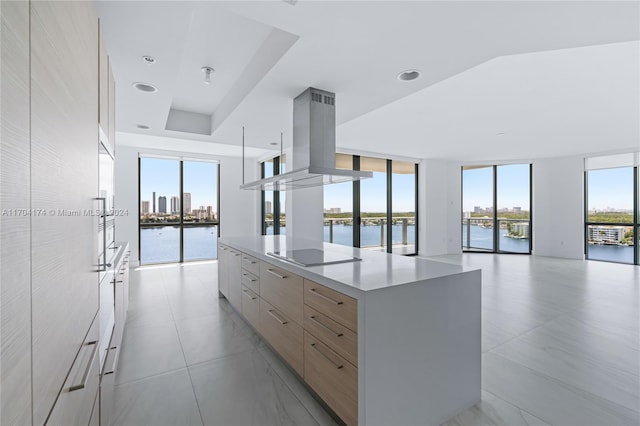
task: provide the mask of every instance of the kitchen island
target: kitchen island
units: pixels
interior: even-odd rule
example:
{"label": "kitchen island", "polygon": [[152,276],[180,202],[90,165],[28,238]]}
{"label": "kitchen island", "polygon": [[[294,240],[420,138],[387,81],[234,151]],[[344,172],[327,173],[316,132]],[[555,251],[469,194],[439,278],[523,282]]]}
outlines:
{"label": "kitchen island", "polygon": [[219,291],[230,303],[340,419],[348,425],[437,425],[480,401],[481,303],[481,271],[435,261],[325,243],[318,243],[281,236],[257,236],[219,239]]}

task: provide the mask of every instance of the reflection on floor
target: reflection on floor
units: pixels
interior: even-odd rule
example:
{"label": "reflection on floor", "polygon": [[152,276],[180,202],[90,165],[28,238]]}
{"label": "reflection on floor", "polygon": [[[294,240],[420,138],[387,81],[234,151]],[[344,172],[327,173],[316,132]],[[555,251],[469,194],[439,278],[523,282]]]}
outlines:
{"label": "reflection on floor", "polygon": [[[640,425],[640,268],[634,266],[511,255],[465,254],[436,257],[442,261],[483,268],[482,402],[447,422],[446,426],[463,425]],[[145,267],[132,271],[131,300],[118,372],[113,420],[114,425],[322,425],[335,424],[291,373],[217,293],[217,262],[179,266]]]}

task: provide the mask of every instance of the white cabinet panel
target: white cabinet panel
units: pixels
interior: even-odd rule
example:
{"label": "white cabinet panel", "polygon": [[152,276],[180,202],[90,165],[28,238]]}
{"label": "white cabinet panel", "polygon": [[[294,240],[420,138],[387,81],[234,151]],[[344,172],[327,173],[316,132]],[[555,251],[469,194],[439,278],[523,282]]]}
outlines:
{"label": "white cabinet panel", "polygon": [[31,2],[31,207],[47,214],[32,216],[32,318],[33,424],[44,423],[98,309],[97,238],[97,218],[82,212],[96,208],[98,147],[98,36],[97,19],[92,2]]}
{"label": "white cabinet panel", "polygon": [[7,213],[0,218],[0,325],[0,382],[3,390],[0,394],[0,424],[31,424],[31,316],[30,307],[31,299],[30,276],[30,217],[24,213],[29,207],[30,166],[29,105],[29,3],[18,1],[0,1],[0,103],[2,107],[0,137],[0,208]]}

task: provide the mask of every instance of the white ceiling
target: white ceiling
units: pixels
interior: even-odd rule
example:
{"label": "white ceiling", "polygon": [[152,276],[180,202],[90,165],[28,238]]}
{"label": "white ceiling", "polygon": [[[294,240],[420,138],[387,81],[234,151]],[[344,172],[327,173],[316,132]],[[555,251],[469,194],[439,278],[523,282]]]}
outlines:
{"label": "white ceiling", "polygon": [[[640,4],[635,1],[504,2],[360,1],[299,1],[295,6],[279,1],[189,2],[146,1],[136,2],[97,1],[98,13],[117,84],[117,127],[120,132],[168,137],[178,151],[183,140],[197,141],[208,152],[213,144],[241,145],[241,126],[246,126],[246,145],[265,150],[285,132],[285,145],[291,144],[292,98],[310,86],[336,92],[338,149],[400,155],[415,158],[444,158],[468,161],[508,160],[640,149]],[[170,108],[211,115],[213,135],[164,130]],[[412,82],[399,82],[395,75],[413,67],[423,71],[422,78]],[[138,93],[130,84],[139,81],[155,84],[160,90],[154,94]],[[212,85],[206,87],[200,67],[208,64],[216,69]],[[153,55],[159,62],[149,67],[141,61],[141,55]],[[136,124],[148,124],[152,130],[138,130]]]}

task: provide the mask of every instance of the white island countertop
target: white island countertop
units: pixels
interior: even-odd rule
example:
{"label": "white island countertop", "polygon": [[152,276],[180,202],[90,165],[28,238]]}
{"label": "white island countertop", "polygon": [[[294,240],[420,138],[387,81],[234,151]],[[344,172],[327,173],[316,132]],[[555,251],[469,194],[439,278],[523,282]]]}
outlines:
{"label": "white island countertop", "polygon": [[[295,239],[288,236],[245,236],[237,237],[220,238],[220,242],[259,259],[281,267],[313,281],[333,287],[338,283],[345,287],[339,289],[357,298],[359,294],[400,285],[426,281],[437,278],[459,275],[477,269],[414,257],[396,255],[369,249],[361,249],[334,244]],[[310,248],[319,249],[341,255],[355,257],[362,260],[345,263],[304,267],[282,260],[266,253],[283,252]]]}

